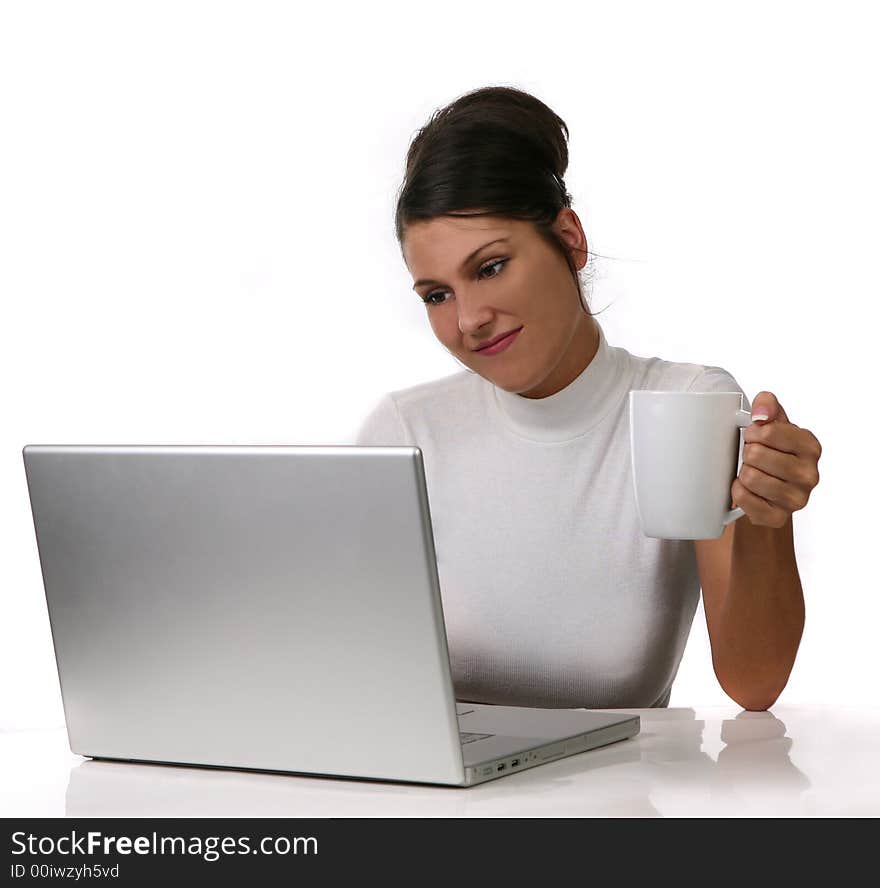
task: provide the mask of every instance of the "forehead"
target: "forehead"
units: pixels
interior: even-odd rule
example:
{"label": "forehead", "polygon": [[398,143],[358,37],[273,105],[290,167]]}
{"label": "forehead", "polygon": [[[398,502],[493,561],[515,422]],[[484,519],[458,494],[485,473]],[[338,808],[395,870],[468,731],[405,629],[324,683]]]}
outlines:
{"label": "forehead", "polygon": [[416,222],[407,227],[403,240],[402,249],[406,263],[412,272],[420,265],[448,262],[455,264],[481,245],[499,238],[507,237],[513,240],[521,236],[528,225],[521,220],[510,219],[494,216],[476,217],[440,217]]}

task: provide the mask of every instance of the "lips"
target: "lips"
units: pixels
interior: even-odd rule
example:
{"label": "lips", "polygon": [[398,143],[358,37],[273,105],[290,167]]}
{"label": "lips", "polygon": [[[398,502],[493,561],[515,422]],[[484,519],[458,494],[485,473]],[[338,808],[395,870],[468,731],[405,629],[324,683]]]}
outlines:
{"label": "lips", "polygon": [[481,351],[492,346],[516,332],[517,332],[523,328],[519,327],[501,334],[493,338],[477,348],[473,351]]}

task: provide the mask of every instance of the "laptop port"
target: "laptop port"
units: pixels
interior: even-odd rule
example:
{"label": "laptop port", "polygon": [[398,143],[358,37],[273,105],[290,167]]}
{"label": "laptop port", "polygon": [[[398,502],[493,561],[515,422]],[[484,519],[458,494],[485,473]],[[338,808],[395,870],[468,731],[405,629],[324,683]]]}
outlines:
{"label": "laptop port", "polygon": [[519,765],[520,764],[520,760],[519,759],[515,759],[511,761],[511,767],[514,767]]}
{"label": "laptop port", "polygon": [[506,766],[505,763],[502,763],[497,766],[497,771],[499,771],[499,772],[505,769]]}

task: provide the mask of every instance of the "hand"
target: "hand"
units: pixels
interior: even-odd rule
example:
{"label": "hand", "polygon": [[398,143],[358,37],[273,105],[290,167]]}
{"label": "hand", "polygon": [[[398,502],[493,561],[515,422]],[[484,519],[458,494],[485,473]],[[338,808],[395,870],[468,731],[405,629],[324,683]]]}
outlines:
{"label": "hand", "polygon": [[772,392],[762,391],[755,398],[752,405],[753,422],[745,428],[742,467],[731,488],[732,505],[741,507],[752,524],[780,528],[786,524],[794,511],[804,508],[812,491],[819,482],[818,462],[822,451],[821,445],[813,433],[790,423],[785,412]]}

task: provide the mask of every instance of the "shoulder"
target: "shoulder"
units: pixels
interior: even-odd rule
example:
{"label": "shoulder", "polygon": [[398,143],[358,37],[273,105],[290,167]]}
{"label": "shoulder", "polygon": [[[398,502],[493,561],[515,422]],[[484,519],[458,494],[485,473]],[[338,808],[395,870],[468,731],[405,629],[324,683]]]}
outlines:
{"label": "shoulder", "polygon": [[395,402],[400,411],[407,414],[415,411],[432,409],[457,403],[472,394],[476,393],[480,378],[478,374],[466,371],[461,371],[450,375],[391,392],[387,396]]}
{"label": "shoulder", "polygon": [[631,388],[662,391],[701,392],[716,392],[733,391],[746,394],[732,372],[722,366],[669,360],[654,356],[646,357],[627,353],[633,372]]}
{"label": "shoulder", "polygon": [[458,414],[462,415],[472,410],[479,395],[479,375],[466,371],[461,371],[451,375],[387,393],[379,398],[362,422],[356,438],[357,444],[403,443],[412,444],[415,437],[413,430],[434,419],[454,423]]}

